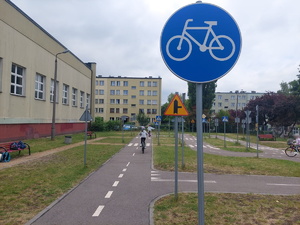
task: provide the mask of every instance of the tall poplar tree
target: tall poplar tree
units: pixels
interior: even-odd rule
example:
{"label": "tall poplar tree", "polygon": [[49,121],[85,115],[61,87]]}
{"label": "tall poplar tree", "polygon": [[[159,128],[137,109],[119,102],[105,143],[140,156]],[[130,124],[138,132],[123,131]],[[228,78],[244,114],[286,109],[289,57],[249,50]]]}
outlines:
{"label": "tall poplar tree", "polygon": [[[212,107],[213,101],[215,98],[215,90],[217,86],[216,81],[211,82],[202,84],[203,86],[202,91],[203,89],[203,95],[202,93],[203,99],[203,112],[205,113],[209,113],[209,112]],[[188,95],[189,99],[187,107],[190,112],[195,111],[196,103],[196,83],[194,83],[188,82]]]}

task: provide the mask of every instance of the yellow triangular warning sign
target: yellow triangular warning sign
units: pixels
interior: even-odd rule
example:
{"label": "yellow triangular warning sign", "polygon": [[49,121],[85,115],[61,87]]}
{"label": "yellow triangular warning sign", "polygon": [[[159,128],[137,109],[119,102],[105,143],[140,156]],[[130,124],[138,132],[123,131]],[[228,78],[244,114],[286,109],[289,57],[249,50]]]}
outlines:
{"label": "yellow triangular warning sign", "polygon": [[188,112],[181,100],[178,94],[175,94],[172,100],[166,110],[164,114],[164,115],[175,116],[188,116]]}

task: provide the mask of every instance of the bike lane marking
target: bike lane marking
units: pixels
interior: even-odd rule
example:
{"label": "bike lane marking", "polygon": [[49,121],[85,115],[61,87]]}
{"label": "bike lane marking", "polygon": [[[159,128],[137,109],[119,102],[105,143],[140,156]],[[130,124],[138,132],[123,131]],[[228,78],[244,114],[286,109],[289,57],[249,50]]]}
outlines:
{"label": "bike lane marking", "polygon": [[274,186],[280,186],[295,187],[300,187],[300,184],[287,184],[273,183],[268,183],[265,185]]}
{"label": "bike lane marking", "polygon": [[111,186],[116,187],[117,187],[119,183],[119,181],[115,181],[113,185]]}
{"label": "bike lane marking", "polygon": [[111,198],[111,196],[113,193],[113,191],[108,191],[105,197],[106,198]]}
{"label": "bike lane marking", "polygon": [[92,216],[93,217],[98,217],[101,213],[105,206],[103,205],[102,205],[98,206],[98,207]]}
{"label": "bike lane marking", "polygon": [[[101,213],[105,207],[105,205],[99,205],[98,207],[92,216],[93,217],[99,217]],[[108,191],[104,198],[106,199],[111,198],[111,197],[113,193],[113,191]],[[125,168],[122,169],[122,172],[126,172],[131,162],[130,161],[126,164]],[[112,186],[113,187],[117,187],[120,182],[120,181],[117,180],[116,182],[115,180]],[[122,173],[120,174],[119,174],[118,178],[123,178],[124,174]],[[133,143],[131,143],[127,145],[129,146],[129,147],[133,145]],[[134,145],[139,145],[135,143]],[[133,156],[136,154],[134,153],[132,156]]]}

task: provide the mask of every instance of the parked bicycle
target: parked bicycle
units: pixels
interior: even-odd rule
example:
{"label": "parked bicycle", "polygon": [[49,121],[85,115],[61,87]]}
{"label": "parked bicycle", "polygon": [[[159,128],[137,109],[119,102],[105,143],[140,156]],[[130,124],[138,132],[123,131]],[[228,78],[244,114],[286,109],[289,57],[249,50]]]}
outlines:
{"label": "parked bicycle", "polygon": [[293,142],[288,142],[288,146],[289,145],[285,150],[285,154],[289,157],[295,157],[296,155],[300,153],[299,150],[299,146],[295,145],[295,143]]}

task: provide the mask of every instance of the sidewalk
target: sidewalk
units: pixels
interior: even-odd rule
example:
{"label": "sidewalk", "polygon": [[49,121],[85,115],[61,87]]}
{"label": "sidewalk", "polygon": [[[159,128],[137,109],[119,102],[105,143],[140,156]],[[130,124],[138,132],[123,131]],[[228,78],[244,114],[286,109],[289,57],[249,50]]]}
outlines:
{"label": "sidewalk", "polygon": [[[66,150],[72,148],[86,144],[85,143],[85,141],[81,141],[83,142],[73,143],[75,144],[70,144],[57,148],[36,153],[32,153],[31,155],[22,155],[22,157],[14,158],[12,158],[10,162],[4,163],[0,163],[0,170],[24,163],[30,162],[30,161],[38,159],[52,154]],[[91,139],[87,140],[87,144],[89,144],[95,142],[95,141],[103,139],[103,137],[98,137],[100,138]]]}

